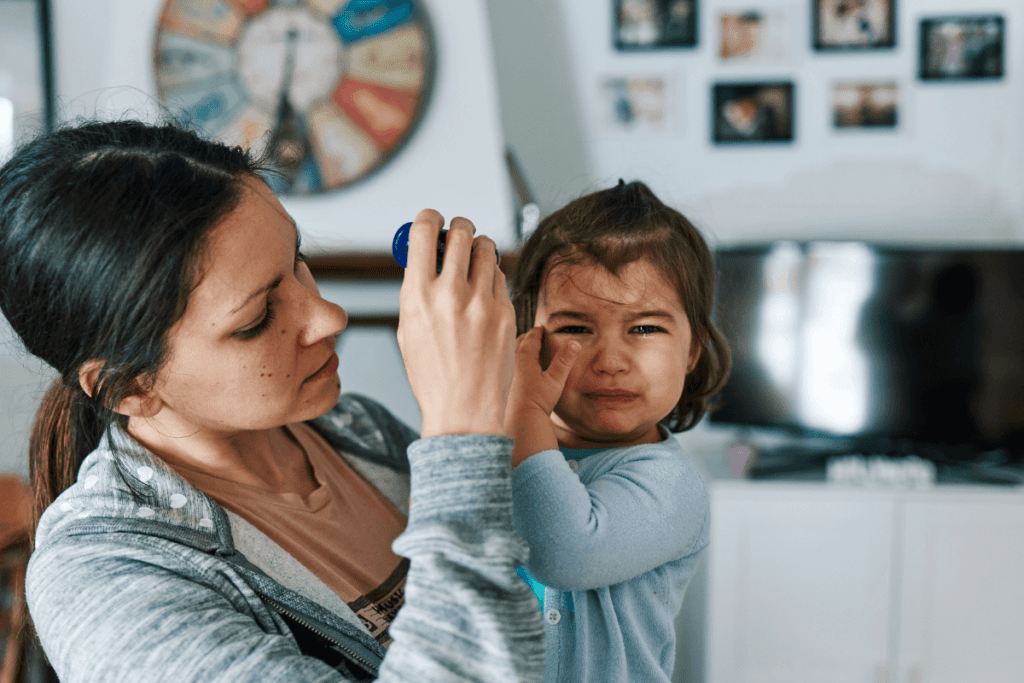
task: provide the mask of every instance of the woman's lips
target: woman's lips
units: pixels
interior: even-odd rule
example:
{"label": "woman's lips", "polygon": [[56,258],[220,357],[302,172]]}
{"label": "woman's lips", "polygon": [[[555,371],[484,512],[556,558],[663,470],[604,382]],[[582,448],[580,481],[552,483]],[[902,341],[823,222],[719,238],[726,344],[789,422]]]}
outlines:
{"label": "woman's lips", "polygon": [[305,382],[314,381],[332,376],[337,372],[339,365],[339,360],[337,355],[335,352],[322,367],[315,373],[306,379]]}

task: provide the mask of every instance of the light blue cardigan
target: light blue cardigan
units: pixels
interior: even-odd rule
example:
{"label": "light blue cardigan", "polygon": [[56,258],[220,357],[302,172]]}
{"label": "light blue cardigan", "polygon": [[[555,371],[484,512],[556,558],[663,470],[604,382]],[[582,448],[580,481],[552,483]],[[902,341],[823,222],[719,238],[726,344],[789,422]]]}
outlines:
{"label": "light blue cardigan", "polygon": [[532,577],[545,585],[545,683],[668,682],[674,665],[676,636],[674,622],[701,551],[709,544],[709,504],[704,481],[676,438],[661,425],[662,443],[607,449],[588,455],[572,449],[543,451],[528,458],[513,471],[513,516],[516,530],[529,542],[531,551],[526,567]]}

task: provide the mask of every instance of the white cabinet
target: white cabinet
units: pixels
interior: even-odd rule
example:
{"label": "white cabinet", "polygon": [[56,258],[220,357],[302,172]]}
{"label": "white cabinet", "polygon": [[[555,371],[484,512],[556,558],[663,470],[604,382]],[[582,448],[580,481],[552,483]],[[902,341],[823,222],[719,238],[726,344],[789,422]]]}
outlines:
{"label": "white cabinet", "polygon": [[707,683],[942,683],[1024,681],[1024,491],[940,487],[928,492],[898,492],[802,483],[720,482],[712,486],[712,527],[709,551]]}
{"label": "white cabinet", "polygon": [[1024,679],[1024,504],[1020,498],[977,496],[962,496],[957,500],[913,500],[906,503],[902,524],[902,562],[900,573],[898,676],[898,683],[960,683],[967,680],[989,683],[1021,683]]}

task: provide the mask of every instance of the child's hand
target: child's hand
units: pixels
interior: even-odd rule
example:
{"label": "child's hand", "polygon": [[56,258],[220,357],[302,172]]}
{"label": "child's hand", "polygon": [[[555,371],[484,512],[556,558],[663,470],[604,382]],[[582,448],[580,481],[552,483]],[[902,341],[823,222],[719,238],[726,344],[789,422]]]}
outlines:
{"label": "child's hand", "polygon": [[515,369],[507,404],[505,426],[507,435],[512,436],[516,417],[526,411],[537,410],[550,417],[562,393],[568,376],[578,357],[581,347],[579,343],[574,341],[561,348],[551,360],[546,370],[541,366],[541,353],[544,331],[543,326],[537,326],[515,339]]}

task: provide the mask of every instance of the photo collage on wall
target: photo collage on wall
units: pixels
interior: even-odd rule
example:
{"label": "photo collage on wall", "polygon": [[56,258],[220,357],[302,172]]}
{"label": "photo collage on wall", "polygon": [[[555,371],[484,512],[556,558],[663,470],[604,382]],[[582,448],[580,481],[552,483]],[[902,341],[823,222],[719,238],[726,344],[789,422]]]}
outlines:
{"label": "photo collage on wall", "polygon": [[610,129],[632,130],[659,133],[665,132],[669,129],[671,117],[670,106],[672,83],[669,77],[660,74],[638,77],[628,77],[610,76],[603,79],[600,85],[600,96],[602,100],[604,116],[601,123]]}
{"label": "photo collage on wall", "polygon": [[[712,84],[709,96],[712,143],[719,145],[792,143],[799,131],[795,119],[797,82],[782,71],[804,53],[824,58],[830,54],[857,55],[883,55],[897,46],[897,0],[805,0],[811,33],[809,42],[797,35],[793,25],[804,25],[794,5],[758,5],[757,0],[737,0],[737,4],[717,9],[714,24],[717,34],[708,38],[719,64],[756,66],[759,71],[779,67],[779,77],[740,81],[721,80]],[[995,14],[972,14],[966,4],[963,14],[924,16],[919,19],[917,77],[921,82],[995,80],[1004,78],[1005,17]],[[613,0],[613,44],[619,52],[693,50],[699,47],[698,18],[704,9],[702,0]],[[830,86],[831,103],[823,103],[835,132],[896,131],[900,124],[900,74],[880,77],[839,79]],[[606,122],[623,130],[664,131],[669,127],[672,77],[663,73],[605,76],[600,85]]]}

